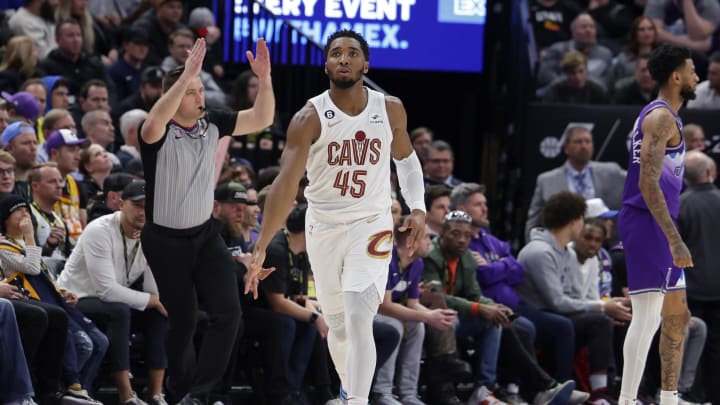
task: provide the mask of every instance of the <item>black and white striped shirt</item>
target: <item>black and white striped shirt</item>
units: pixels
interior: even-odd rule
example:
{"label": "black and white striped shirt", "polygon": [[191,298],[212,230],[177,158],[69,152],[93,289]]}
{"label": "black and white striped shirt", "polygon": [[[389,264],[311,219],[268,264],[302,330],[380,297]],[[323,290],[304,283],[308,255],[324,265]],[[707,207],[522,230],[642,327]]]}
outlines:
{"label": "black and white striped shirt", "polygon": [[168,123],[163,136],[157,143],[146,144],[139,136],[140,147],[146,183],[146,192],[145,209],[148,222],[172,229],[186,229],[199,226],[211,218],[213,203],[215,155],[220,137],[232,134],[236,124],[237,112],[228,112],[217,110],[209,110],[205,118],[201,120],[192,128],[184,128],[174,123]]}

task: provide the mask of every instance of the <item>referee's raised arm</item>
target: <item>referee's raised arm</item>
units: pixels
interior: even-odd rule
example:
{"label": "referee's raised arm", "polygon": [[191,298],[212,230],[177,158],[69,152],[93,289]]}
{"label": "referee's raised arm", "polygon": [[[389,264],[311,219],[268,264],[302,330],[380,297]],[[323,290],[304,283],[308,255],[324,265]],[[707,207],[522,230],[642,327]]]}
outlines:
{"label": "referee's raised arm", "polygon": [[190,80],[195,77],[199,76],[206,51],[206,44],[204,38],[197,39],[185,63],[184,69],[175,83],[167,89],[163,89],[163,94],[160,99],[156,102],[149,112],[148,117],[142,126],[141,135],[143,141],[148,144],[152,144],[158,142],[164,135],[166,125],[176,113],[180,105],[182,99]]}

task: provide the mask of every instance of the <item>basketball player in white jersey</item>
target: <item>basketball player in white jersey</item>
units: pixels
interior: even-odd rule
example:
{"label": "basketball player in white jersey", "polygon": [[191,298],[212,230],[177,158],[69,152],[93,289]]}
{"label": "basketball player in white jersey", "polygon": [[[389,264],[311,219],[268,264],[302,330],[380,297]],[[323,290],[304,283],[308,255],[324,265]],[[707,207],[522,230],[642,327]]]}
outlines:
{"label": "basketball player in white jersey", "polygon": [[384,295],[392,246],[392,229],[390,175],[390,158],[394,159],[402,193],[411,211],[403,227],[409,229],[408,247],[414,252],[425,232],[424,190],[421,166],[410,142],[406,127],[406,112],[400,100],[363,87],[363,76],[368,70],[369,49],[366,40],[353,31],[343,30],[331,35],[325,48],[325,70],[330,79],[330,89],[309,101],[293,118],[289,127],[279,175],[274,182],[266,200],[262,228],[254,250],[246,286],[252,286],[263,265],[266,247],[290,210],[301,178],[306,169],[309,185],[305,191],[308,203],[306,223],[307,250],[313,271],[318,299],[329,328],[328,345],[344,390],[340,395],[350,404],[367,405],[376,359],[372,330],[373,318]]}

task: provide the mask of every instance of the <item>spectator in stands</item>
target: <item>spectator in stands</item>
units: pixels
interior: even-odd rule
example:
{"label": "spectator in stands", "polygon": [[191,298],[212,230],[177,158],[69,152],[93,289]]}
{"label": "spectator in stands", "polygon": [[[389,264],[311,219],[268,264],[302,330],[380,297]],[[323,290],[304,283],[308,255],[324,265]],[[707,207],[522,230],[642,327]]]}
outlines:
{"label": "spectator in stands", "polygon": [[42,135],[43,116],[47,110],[47,88],[41,79],[37,78],[31,78],[22,83],[19,89],[23,92],[27,92],[33,95],[39,104],[39,113],[37,121],[37,128],[39,136],[38,141],[43,143],[44,139]]}
{"label": "spectator in stands", "polygon": [[40,67],[47,75],[59,75],[69,80],[71,94],[80,94],[80,85],[92,79],[96,79],[105,83],[109,88],[109,94],[114,95],[114,87],[105,67],[97,56],[88,53],[83,50],[83,43],[80,24],[74,19],[59,21],[55,29],[55,34],[58,45],[57,49],[49,53],[47,57],[41,61]]}
{"label": "spectator in stands", "polygon": [[121,115],[128,111],[135,109],[139,109],[148,112],[159,98],[162,93],[162,81],[165,74],[160,67],[151,66],[143,70],[139,91],[134,92],[131,96],[122,101],[118,108],[113,111],[116,117]]}
{"label": "spectator in stands", "polygon": [[635,72],[633,77],[624,78],[617,81],[614,86],[613,99],[613,104],[636,105],[645,105],[657,97],[657,86],[649,72],[647,65],[649,55],[639,55],[635,61]]}
{"label": "spectator in stands", "polygon": [[5,52],[0,63],[0,88],[9,93],[16,93],[19,89],[19,85],[31,78],[41,76],[41,72],[37,71],[37,65],[38,59],[36,46],[32,38],[28,36],[13,36],[5,46]]}
{"label": "spectator in stands", "polygon": [[685,146],[687,151],[696,150],[701,152],[705,150],[706,146],[705,147],[706,140],[703,128],[696,124],[691,123],[683,125],[683,135],[685,142]]}
{"label": "spectator in stands", "polygon": [[64,290],[59,290],[51,275],[44,266],[41,257],[41,248],[35,245],[34,231],[28,203],[17,195],[9,194],[0,198],[0,222],[5,240],[0,243],[0,259],[3,276],[10,280],[19,279],[18,283],[28,290],[29,298],[61,307],[68,314],[67,343],[64,351],[63,368],[63,382],[66,388],[64,394],[85,403],[95,403],[86,390],[92,386],[108,346],[108,339],[76,308],[77,296],[71,292]]}
{"label": "spectator in stands", "polygon": [[6,194],[10,193],[14,190],[15,184],[15,159],[8,152],[4,151],[0,151],[0,196]]}
{"label": "spectator in stands", "polygon": [[[610,210],[601,198],[586,199],[587,210],[585,214],[586,221],[588,219],[599,219],[604,223],[605,233],[605,241],[608,241],[612,236],[614,228],[614,219],[620,211],[614,210]],[[603,258],[608,255],[604,248],[600,248],[600,256]],[[601,291],[601,296],[603,295],[603,291]]]}
{"label": "spectator in stands", "polygon": [[57,275],[70,253],[69,244],[67,238],[65,222],[55,210],[55,204],[59,202],[62,196],[62,178],[55,163],[46,163],[31,170],[29,177],[32,194],[31,212],[35,219],[36,226],[35,231],[37,245],[42,248],[42,255],[46,266]]}
{"label": "spectator in stands", "polygon": [[[63,77],[55,75],[56,76],[44,76],[42,79],[49,93],[47,105],[47,110],[58,108],[67,110],[70,106],[69,95],[69,81]],[[45,111],[46,114],[49,111]]]}
{"label": "spectator in stands", "polygon": [[109,355],[110,364],[121,404],[144,405],[132,389],[130,375],[129,339],[132,331],[140,330],[143,334],[144,358],[148,371],[148,403],[154,405],[166,405],[162,387],[166,364],[165,341],[168,326],[167,312],[160,300],[156,283],[144,255],[140,240],[140,232],[145,223],[145,181],[137,181],[127,185],[123,191],[120,211],[98,219],[88,226],[68,261],[58,281],[63,288],[77,291],[79,298],[78,307],[89,317],[106,328],[111,344]]}
{"label": "spectator in stands", "polygon": [[[67,129],[76,132],[77,128],[73,116],[68,110],[58,108],[56,109],[52,109],[47,112],[44,117],[42,127],[43,133],[48,135],[59,129]],[[47,151],[43,146],[44,142],[39,146],[36,161],[39,163],[43,163],[48,160]]]}
{"label": "spectator in stands", "polygon": [[570,39],[570,24],[580,11],[579,7],[573,1],[565,0],[532,0],[529,2],[530,14],[530,21],[533,27],[533,31],[536,45],[541,56],[544,49],[556,43]]}
{"label": "spectator in stands", "polygon": [[450,199],[451,189],[444,185],[431,185],[426,187],[425,192],[425,205],[427,208],[426,220],[431,238],[433,238],[439,234],[443,225],[445,216],[450,210]]}
{"label": "spectator in stands", "polygon": [[248,245],[248,246],[256,241],[259,234],[258,232],[259,224],[259,218],[261,211],[259,204],[259,200],[257,190],[251,187],[247,189],[247,198],[246,203],[247,207],[244,214],[242,226],[242,235],[244,240]]}
{"label": "spectator in stands", "polygon": [[84,139],[79,139],[72,131],[61,129],[50,134],[44,146],[49,156],[49,161],[56,163],[64,181],[63,186],[62,197],[56,208],[60,213],[66,225],[71,246],[75,246],[80,235],[87,222],[87,214],[86,210],[87,204],[84,193],[81,193],[77,182],[70,174],[79,168],[80,154],[80,146],[89,143]]}
{"label": "spectator in stands", "polygon": [[478,355],[473,365],[473,375],[475,388],[468,403],[476,404],[486,401],[489,403],[504,404],[495,398],[492,391],[496,383],[498,354],[500,347],[501,327],[510,323],[509,317],[513,314],[513,310],[501,304],[496,304],[490,299],[483,296],[475,276],[477,265],[468,248],[471,237],[471,217],[462,211],[452,211],[446,215],[440,235],[433,242],[429,254],[424,260],[423,281],[430,284],[439,283],[433,288],[438,291],[444,291],[448,308],[457,311],[460,322],[456,330],[457,336],[461,338],[474,337],[474,350]]}
{"label": "spectator in stands", "polygon": [[0,400],[4,404],[31,405],[37,405],[33,398],[34,394],[28,366],[24,355],[23,348],[13,306],[6,298],[19,299],[24,298],[17,288],[4,282],[0,282],[0,329],[3,339],[3,349],[0,353],[0,363],[3,371],[0,375]]}
{"label": "spectator in stands", "polygon": [[671,0],[649,0],[644,11],[644,16],[652,20],[657,30],[658,40],[663,43],[668,43],[686,47],[700,54],[704,54],[710,50],[713,35],[720,22],[720,4],[714,0],[683,1],[679,2]]}
{"label": "spectator in stands", "polygon": [[9,118],[9,116],[7,108],[7,102],[3,99],[4,100],[0,100],[0,135],[10,123]]}
{"label": "spectator in stands", "polygon": [[108,71],[115,84],[118,102],[121,102],[127,98],[138,92],[141,82],[141,76],[143,71],[147,66],[144,62],[148,54],[149,46],[149,39],[146,33],[137,29],[127,29],[124,34],[122,42],[122,55],[119,60],[110,66]]}
{"label": "spectator in stands", "polygon": [[547,48],[541,60],[538,75],[538,87],[548,86],[561,76],[562,70],[560,63],[564,56],[570,51],[576,50],[584,54],[588,61],[588,77],[606,86],[609,75],[612,58],[612,51],[596,42],[596,25],[592,17],[586,13],[580,13],[573,21],[571,25],[572,39],[562,42],[558,42]]}
{"label": "spectator in stands", "polygon": [[104,65],[108,66],[114,64],[118,59],[118,52],[115,39],[114,32],[105,30],[88,10],[88,1],[60,0],[55,13],[55,20],[59,22],[68,19],[76,19],[80,24],[84,51],[90,54],[99,56]]}
{"label": "spectator in stands", "polygon": [[28,181],[28,174],[30,169],[35,166],[37,154],[37,140],[34,128],[27,123],[18,121],[8,126],[2,133],[2,140],[3,148],[12,155],[15,160],[15,194],[19,195],[28,201],[31,200],[30,196],[31,194]]}
{"label": "spectator in stands", "polygon": [[707,72],[707,79],[697,85],[695,95],[696,93],[696,99],[688,100],[687,107],[697,109],[720,109],[720,51],[711,54]]}
{"label": "spectator in stands", "polygon": [[57,47],[54,20],[54,8],[52,4],[52,0],[26,0],[23,7],[19,8],[15,14],[11,17],[8,23],[9,28],[13,35],[19,36],[24,35],[30,36],[34,40],[38,53],[39,58],[44,59],[48,53]]}
{"label": "spectator in stands", "polygon": [[604,85],[588,77],[588,62],[586,56],[582,53],[578,51],[570,51],[565,54],[560,62],[560,66],[564,75],[564,79],[558,79],[549,86],[542,100],[543,102],[548,103],[587,104],[606,104],[608,100]]}
{"label": "spectator in stands", "polygon": [[451,188],[461,183],[461,180],[453,176],[454,162],[454,155],[451,147],[447,142],[440,140],[436,140],[427,145],[424,156],[426,158],[423,165],[423,169],[425,176],[425,186],[435,184],[443,184]]}
{"label": "spectator in stands", "polygon": [[109,154],[103,146],[95,143],[93,143],[86,148],[82,149],[80,157],[79,171],[83,176],[83,180],[80,184],[82,192],[85,192],[85,197],[88,201],[88,207],[98,200],[102,200],[103,187],[104,181],[110,173],[113,167],[113,163],[109,156]]}
{"label": "spectator in stands", "polygon": [[148,115],[146,111],[141,109],[133,109],[123,113],[120,117],[120,130],[124,143],[116,153],[122,167],[125,168],[130,161],[134,159],[137,160],[141,159],[140,155],[138,139],[139,134],[138,131],[141,124],[147,117]]}
{"label": "spectator in stands", "polygon": [[538,176],[534,192],[529,209],[525,229],[526,237],[530,234],[530,230],[539,224],[540,213],[549,198],[560,191],[567,190],[583,195],[587,199],[597,197],[602,198],[612,210],[621,208],[622,190],[616,185],[624,183],[626,172],[616,162],[603,162],[593,161],[592,157],[594,153],[592,133],[585,127],[572,127],[566,131],[564,145],[564,152],[567,156],[567,161],[561,166],[552,170],[542,173]]}
{"label": "spectator in stands", "polygon": [[134,180],[133,175],[126,173],[120,172],[118,173],[113,173],[106,177],[103,183],[102,201],[96,201],[88,210],[88,224],[94,220],[103,216],[120,210],[122,201],[121,194],[125,187]]}
{"label": "spectator in stands", "polygon": [[[161,67],[165,72],[169,72],[179,66],[183,66],[189,55],[188,51],[192,48],[195,41],[195,36],[188,28],[180,28],[172,33],[169,38],[168,50],[170,54],[162,60]],[[227,105],[228,97],[214,79],[211,74],[201,69],[200,78],[204,87],[205,100],[207,106],[219,108],[225,108]]]}
{"label": "spectator in stands", "polygon": [[[80,124],[85,114],[91,111],[100,110],[110,112],[111,108],[109,101],[109,91],[107,85],[102,80],[92,79],[84,83],[81,88],[77,101],[70,109],[76,124]],[[82,126],[78,125],[78,129],[77,133],[79,137],[84,137]]]}
{"label": "spectator in stands", "polygon": [[8,103],[6,104],[10,121],[22,121],[33,126],[34,126],[40,113],[40,106],[38,101],[31,93],[25,92],[19,92],[12,95],[3,91],[2,94],[2,98]]}
{"label": "spectator in stands", "polygon": [[631,9],[620,1],[616,0],[590,0],[587,4],[587,12],[597,23],[597,31],[598,42],[602,44],[611,50],[615,55],[622,49],[622,44],[627,36],[628,32],[628,28],[632,23],[634,15]]}
{"label": "spectator in stands", "polygon": [[216,187],[215,194],[215,199],[214,216],[222,221],[224,228],[221,234],[234,259],[244,267],[237,277],[241,282],[246,270],[246,258],[244,254],[250,252],[249,243],[243,238],[243,224],[245,220],[245,213],[247,209],[248,197],[247,188],[240,183],[230,181],[221,183]]}
{"label": "spectator in stands", "polygon": [[703,357],[702,378],[708,402],[720,403],[720,387],[717,383],[720,379],[720,370],[713,366],[720,361],[720,291],[720,277],[716,269],[720,259],[720,251],[714,243],[720,230],[720,213],[716,208],[720,202],[720,192],[713,183],[717,178],[717,170],[713,159],[698,150],[686,153],[685,166],[685,177],[688,187],[682,195],[678,220],[678,228],[694,259],[694,269],[687,272],[687,293],[688,305],[693,315],[704,320],[707,326],[707,338]]}
{"label": "spectator in stands", "polygon": [[[425,323],[430,328],[445,332],[454,338],[454,323],[458,317],[456,311],[442,308],[429,309],[420,303],[420,284],[424,267],[422,258],[428,255],[431,242],[428,232],[414,253],[407,248],[407,238],[410,232],[398,232],[402,222],[395,220],[394,233],[394,245],[384,299],[374,320],[394,327],[403,338],[386,363],[379,365],[376,374],[376,379],[371,390],[371,400],[373,404],[382,405],[425,405],[418,398],[418,391],[421,359],[425,337]],[[436,374],[457,375],[463,372],[468,373],[470,369],[469,365],[458,358],[456,351],[443,353],[444,346],[435,345],[439,347],[427,348],[428,354],[434,356],[426,361],[431,368],[430,372]],[[397,381],[397,392],[400,398],[400,403],[392,396],[394,379]]]}
{"label": "spectator in stands", "polygon": [[180,22],[183,12],[183,3],[179,0],[154,0],[154,9],[150,12],[144,14],[138,20],[134,22],[133,27],[146,33],[150,41],[150,51],[146,61],[148,65],[159,65],[168,54],[168,46],[170,34],[183,26]]}
{"label": "spectator in stands", "polygon": [[[530,307],[564,316],[571,320],[574,326],[576,347],[587,347],[590,355],[590,384],[592,391],[590,401],[595,404],[606,404],[609,398],[607,392],[607,372],[612,352],[612,323],[606,314],[613,318],[626,321],[630,319],[630,309],[623,303],[626,298],[618,298],[607,301],[578,296],[575,281],[580,272],[578,260],[573,251],[567,248],[568,243],[579,238],[583,231],[586,206],[584,197],[567,191],[563,191],[551,197],[543,208],[543,221],[545,228],[531,231],[531,240],[519,253],[518,260],[526,270],[525,277],[518,290],[523,302]],[[531,317],[537,326],[541,322]]]}
{"label": "spectator in stands", "polygon": [[619,53],[612,66],[610,82],[611,85],[624,78],[633,76],[636,70],[636,64],[637,58],[641,55],[649,55],[651,51],[659,45],[657,35],[657,31],[653,23],[649,18],[640,16],[634,19],[631,26],[629,38],[623,51]]}
{"label": "spectator in stands", "polygon": [[426,127],[418,127],[409,132],[411,142],[416,153],[422,164],[425,159],[425,154],[427,151],[427,146],[433,141],[434,137],[433,131]]}
{"label": "spectator in stands", "polygon": [[[109,113],[102,110],[93,110],[84,114],[81,123],[85,137],[90,143],[95,143],[100,145],[106,150],[111,148],[115,139],[115,130]],[[120,166],[120,161],[114,154],[110,153],[109,156],[114,166]]]}
{"label": "spectator in stands", "polygon": [[215,17],[212,10],[206,7],[196,7],[190,13],[188,17],[188,27],[195,32],[198,37],[205,38],[207,45],[207,51],[203,65],[203,68],[219,80],[223,78],[225,73],[223,67],[224,61],[222,51],[222,41],[218,41],[221,37],[221,33],[220,29],[216,24]]}

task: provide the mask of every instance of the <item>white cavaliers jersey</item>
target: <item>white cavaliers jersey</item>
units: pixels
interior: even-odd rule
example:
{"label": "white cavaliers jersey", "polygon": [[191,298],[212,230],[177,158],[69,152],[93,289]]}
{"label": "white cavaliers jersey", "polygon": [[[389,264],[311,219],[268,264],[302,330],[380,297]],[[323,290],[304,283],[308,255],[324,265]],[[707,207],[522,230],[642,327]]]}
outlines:
{"label": "white cavaliers jersey", "polygon": [[311,147],[306,167],[309,184],[305,191],[309,209],[313,216],[323,222],[336,223],[350,223],[370,216],[389,212],[391,204],[390,171],[391,145],[393,137],[386,108],[385,97],[382,93],[365,88],[368,94],[368,102],[364,111],[355,116],[349,116],[334,105],[327,91],[309,100],[317,111],[321,124],[321,132],[319,137]]}

